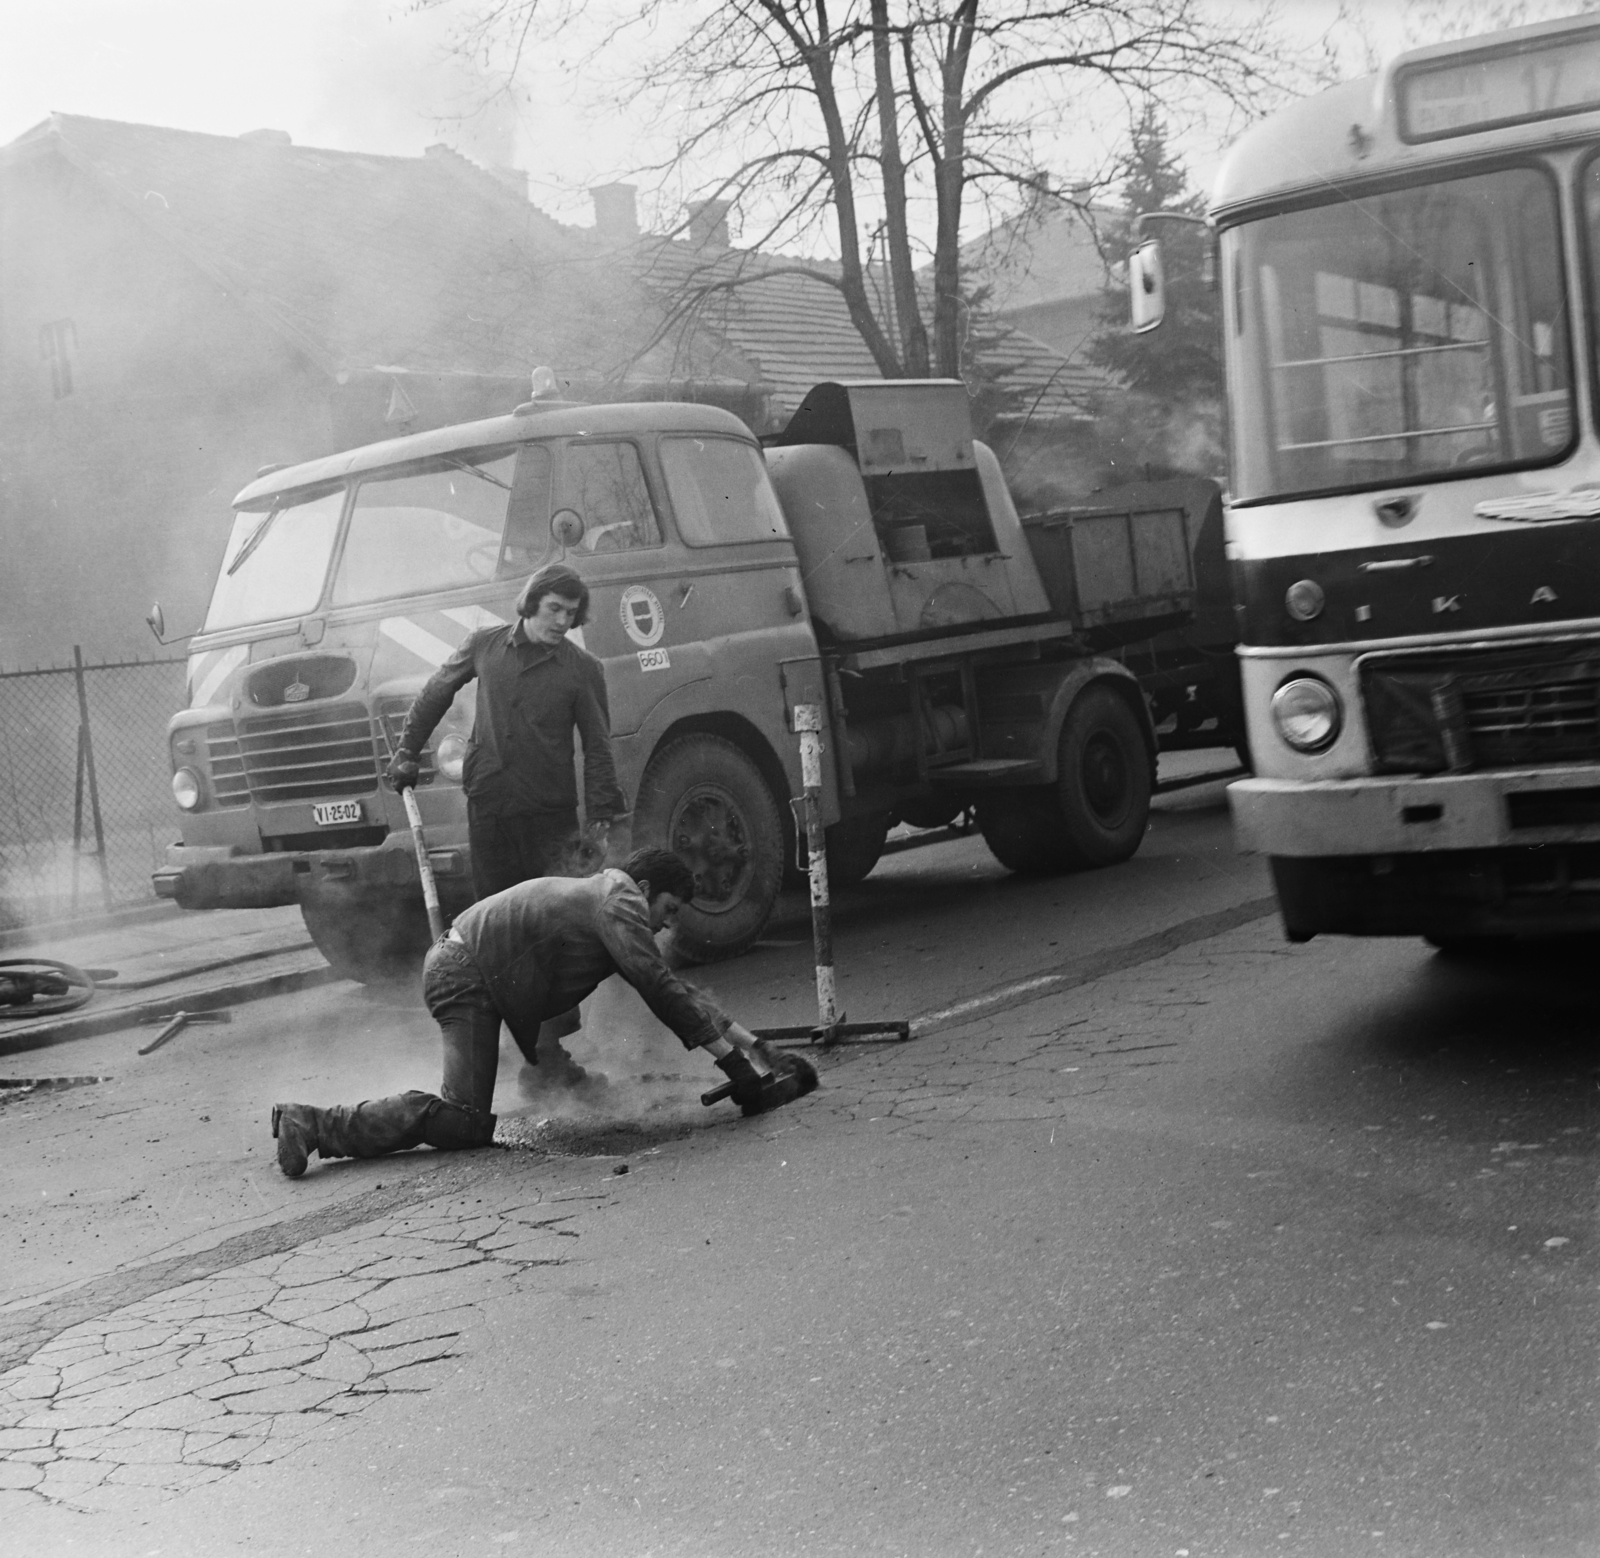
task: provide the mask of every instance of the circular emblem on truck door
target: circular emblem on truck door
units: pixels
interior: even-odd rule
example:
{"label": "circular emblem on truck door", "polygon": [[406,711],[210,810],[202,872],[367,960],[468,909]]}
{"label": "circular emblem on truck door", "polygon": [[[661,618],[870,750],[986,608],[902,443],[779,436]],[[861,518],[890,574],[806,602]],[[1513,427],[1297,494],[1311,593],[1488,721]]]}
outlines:
{"label": "circular emblem on truck door", "polygon": [[663,637],[665,626],[665,616],[660,600],[648,586],[635,584],[626,588],[621,595],[620,610],[622,624],[630,639],[641,647],[652,647]]}

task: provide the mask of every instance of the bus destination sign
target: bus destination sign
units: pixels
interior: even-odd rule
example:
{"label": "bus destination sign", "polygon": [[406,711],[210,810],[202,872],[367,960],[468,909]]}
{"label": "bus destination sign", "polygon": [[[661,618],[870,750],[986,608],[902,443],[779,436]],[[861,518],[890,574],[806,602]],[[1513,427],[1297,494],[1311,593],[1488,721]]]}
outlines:
{"label": "bus destination sign", "polygon": [[1402,69],[1397,84],[1400,131],[1406,142],[1426,141],[1497,127],[1600,108],[1600,27],[1456,60],[1422,63]]}

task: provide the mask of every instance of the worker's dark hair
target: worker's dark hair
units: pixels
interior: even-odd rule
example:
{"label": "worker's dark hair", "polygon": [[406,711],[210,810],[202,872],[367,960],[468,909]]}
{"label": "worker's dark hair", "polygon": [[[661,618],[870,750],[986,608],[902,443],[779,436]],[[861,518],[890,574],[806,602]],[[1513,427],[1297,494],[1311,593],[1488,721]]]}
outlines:
{"label": "worker's dark hair", "polygon": [[541,602],[545,596],[553,594],[578,600],[579,604],[572,626],[580,627],[587,621],[590,599],[589,589],[577,572],[568,565],[556,563],[540,568],[530,577],[517,597],[515,608],[520,617],[527,618],[537,614]]}
{"label": "worker's dark hair", "polygon": [[648,880],[653,896],[665,892],[672,894],[685,904],[692,902],[696,892],[696,883],[692,870],[679,854],[658,846],[646,846],[635,851],[629,856],[621,869],[637,883]]}

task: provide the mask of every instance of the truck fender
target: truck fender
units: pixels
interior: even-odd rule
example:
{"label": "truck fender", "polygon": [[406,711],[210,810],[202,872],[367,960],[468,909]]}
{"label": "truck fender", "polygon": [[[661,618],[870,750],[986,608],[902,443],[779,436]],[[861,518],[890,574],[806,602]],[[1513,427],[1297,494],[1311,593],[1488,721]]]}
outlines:
{"label": "truck fender", "polygon": [[[664,742],[683,731],[700,730],[725,736],[745,750],[767,777],[780,810],[787,814],[793,797],[802,792],[798,738],[786,732],[786,710],[772,695],[777,685],[757,686],[754,677],[723,681],[701,680],[678,687],[654,705],[638,730],[614,741],[620,775],[631,805],[634,801],[646,766]],[[838,798],[830,761],[825,761],[824,821],[838,820]]]}
{"label": "truck fender", "polygon": [[1062,730],[1072,705],[1089,686],[1106,682],[1123,697],[1135,714],[1144,738],[1153,773],[1157,758],[1157,738],[1144,695],[1136,677],[1118,661],[1096,656],[1049,668],[1059,672],[1041,727],[1039,755],[1047,781],[1053,784],[1058,780],[1058,751]]}

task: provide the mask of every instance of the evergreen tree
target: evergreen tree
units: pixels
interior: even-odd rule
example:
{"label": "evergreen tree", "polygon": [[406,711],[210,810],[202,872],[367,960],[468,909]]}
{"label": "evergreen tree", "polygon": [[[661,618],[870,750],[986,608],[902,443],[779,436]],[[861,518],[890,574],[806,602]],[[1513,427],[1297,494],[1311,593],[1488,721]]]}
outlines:
{"label": "evergreen tree", "polygon": [[[1124,284],[1108,287],[1099,314],[1101,328],[1088,346],[1088,359],[1113,372],[1126,386],[1167,404],[1220,399],[1222,391],[1221,345],[1218,292],[1206,278],[1209,234],[1199,226],[1176,222],[1155,224],[1162,248],[1166,285],[1167,313],[1160,328],[1137,336],[1128,329],[1129,303]],[[1125,214],[1110,235],[1112,253],[1126,253],[1135,243],[1135,219],[1144,212],[1165,211],[1197,216],[1204,212],[1204,197],[1188,192],[1186,172],[1167,147],[1165,126],[1153,104],[1147,104],[1133,132],[1130,149],[1121,162]]]}

